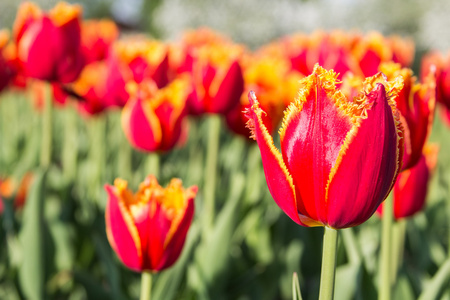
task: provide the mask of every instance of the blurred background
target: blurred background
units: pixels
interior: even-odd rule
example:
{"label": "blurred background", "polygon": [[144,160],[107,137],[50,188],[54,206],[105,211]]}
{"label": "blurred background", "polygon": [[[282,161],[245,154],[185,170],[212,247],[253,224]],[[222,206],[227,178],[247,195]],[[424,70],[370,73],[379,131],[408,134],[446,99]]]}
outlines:
{"label": "blurred background", "polygon": [[[125,29],[145,31],[156,37],[166,40],[172,40],[178,38],[184,29],[207,26],[231,36],[234,41],[244,43],[252,47],[259,46],[283,35],[299,31],[308,33],[318,29],[331,29],[358,30],[364,32],[376,30],[386,35],[395,34],[412,37],[416,43],[417,58],[426,50],[434,49],[446,52],[450,47],[450,31],[446,30],[450,27],[450,2],[445,0],[431,0],[427,1],[413,0],[396,1],[386,0],[368,0],[364,1],[350,0],[339,1],[325,0],[283,0],[279,1],[265,0],[232,0],[228,1],[212,0],[83,0],[75,2],[83,4],[85,18],[111,17]],[[0,5],[0,27],[11,27],[18,7],[21,1],[9,0],[1,0]],[[51,8],[57,1],[53,0],[49,1],[34,1],[45,9]]]}

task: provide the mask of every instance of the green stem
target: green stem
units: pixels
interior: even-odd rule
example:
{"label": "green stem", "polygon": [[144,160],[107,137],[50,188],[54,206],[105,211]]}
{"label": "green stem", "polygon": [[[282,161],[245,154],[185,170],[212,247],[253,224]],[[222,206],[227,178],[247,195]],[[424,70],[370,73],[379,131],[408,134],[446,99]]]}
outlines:
{"label": "green stem", "polygon": [[144,271],[143,273],[142,271],[141,282],[141,289],[140,300],[150,300],[151,298],[152,279],[152,275],[150,272],[146,271]]}
{"label": "green stem", "polygon": [[63,153],[63,158],[64,175],[65,179],[69,182],[74,181],[76,176],[77,163],[78,147],[77,143],[78,139],[77,114],[74,107],[71,105],[67,105],[65,112],[64,130],[65,130],[64,136]]}
{"label": "green stem", "polygon": [[127,180],[132,180],[131,176],[132,156],[132,149],[130,145],[123,132],[124,131],[120,131],[120,135],[121,143],[119,146],[118,161],[118,173],[123,178]]}
{"label": "green stem", "polygon": [[393,223],[393,236],[392,240],[393,244],[392,261],[391,267],[392,265],[391,275],[392,273],[391,282],[392,286],[394,286],[396,282],[398,273],[403,261],[403,256],[405,239],[406,225],[407,220],[403,219]]}
{"label": "green stem", "polygon": [[379,262],[379,289],[378,300],[390,300],[392,287],[391,280],[391,251],[393,214],[393,199],[391,193],[390,196],[385,200],[383,205],[382,226],[382,231],[381,250]]}
{"label": "green stem", "polygon": [[320,285],[319,300],[332,300],[334,297],[335,273],[336,271],[336,261],[338,233],[336,229],[325,227],[324,233],[323,244],[322,266],[321,271]]}
{"label": "green stem", "polygon": [[358,264],[362,261],[362,257],[355,235],[353,231],[353,228],[347,228],[341,230],[343,241],[347,254],[347,256],[351,264]]}
{"label": "green stem", "polygon": [[52,128],[53,102],[50,83],[46,83],[45,86],[44,101],[45,101],[44,105],[44,109],[42,117],[42,135],[41,148],[40,165],[45,168],[49,167],[51,162],[52,144]]}
{"label": "green stem", "polygon": [[160,178],[160,157],[159,153],[155,152],[151,152],[153,153],[149,153],[146,159],[145,164],[145,169],[146,175],[152,174],[153,175],[158,179],[159,182]]}
{"label": "green stem", "polygon": [[217,164],[218,158],[218,153],[220,133],[220,117],[217,115],[210,115],[208,122],[209,127],[208,140],[206,159],[206,164],[204,182],[204,208],[205,224],[205,228],[209,228],[213,225],[214,221],[215,213],[215,197],[214,193],[216,189]]}

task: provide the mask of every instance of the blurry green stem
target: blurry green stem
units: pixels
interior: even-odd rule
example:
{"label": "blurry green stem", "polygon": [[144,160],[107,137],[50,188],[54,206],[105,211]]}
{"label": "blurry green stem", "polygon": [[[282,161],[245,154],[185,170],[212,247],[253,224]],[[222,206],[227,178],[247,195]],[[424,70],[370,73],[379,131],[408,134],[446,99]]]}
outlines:
{"label": "blurry green stem", "polygon": [[151,273],[147,271],[143,271],[142,273],[141,280],[141,287],[140,300],[150,300],[151,298],[152,279],[152,275]]}
{"label": "blurry green stem", "polygon": [[353,229],[354,228],[347,228],[341,230],[343,241],[347,254],[348,260],[349,258],[350,263],[355,264],[359,264],[362,260],[361,256],[361,252],[358,246]]}
{"label": "blurry green stem", "polygon": [[404,247],[405,241],[406,225],[407,220],[403,219],[394,222],[393,227],[393,236],[392,240],[393,244],[392,261],[391,267],[392,265],[391,274],[392,274],[391,281],[392,286],[394,286],[396,282],[399,268],[401,267],[403,260]]}
{"label": "blurry green stem", "polygon": [[336,271],[336,260],[338,233],[336,229],[325,227],[324,231],[323,246],[322,265],[321,272],[320,285],[319,300],[332,300],[334,297],[335,273]]}
{"label": "blurry green stem", "polygon": [[78,137],[77,116],[75,109],[72,105],[67,105],[65,110],[64,133],[63,153],[62,155],[64,175],[65,179],[69,181],[74,181],[76,176],[77,160],[78,149],[77,144]]}
{"label": "blurry green stem", "polygon": [[220,131],[220,119],[219,115],[210,115],[208,122],[209,127],[208,140],[206,159],[206,164],[204,182],[204,208],[205,224],[205,228],[209,228],[213,225],[214,221],[215,209],[215,199],[214,194],[216,187],[217,165],[218,158],[218,154]]}
{"label": "blurry green stem", "polygon": [[52,144],[52,126],[53,102],[51,90],[51,83],[45,83],[44,98],[44,109],[42,117],[42,135],[41,148],[40,165],[45,168],[49,167],[51,162]]}
{"label": "blurry green stem", "polygon": [[118,174],[121,174],[121,177],[126,179],[127,180],[131,180],[131,169],[132,159],[131,161],[132,155],[132,149],[128,141],[125,136],[124,132],[120,130],[120,136],[121,142],[119,147],[118,162]]}
{"label": "blurry green stem", "polygon": [[379,259],[379,287],[378,300],[391,300],[391,291],[392,287],[391,280],[391,256],[392,234],[393,212],[393,199],[392,192],[384,202],[383,206],[382,223],[382,230],[381,251]]}
{"label": "blurry green stem", "polygon": [[152,174],[153,175],[159,180],[160,180],[160,157],[159,153],[155,152],[152,152],[148,154],[148,155],[145,162],[145,169],[147,174],[146,175]]}

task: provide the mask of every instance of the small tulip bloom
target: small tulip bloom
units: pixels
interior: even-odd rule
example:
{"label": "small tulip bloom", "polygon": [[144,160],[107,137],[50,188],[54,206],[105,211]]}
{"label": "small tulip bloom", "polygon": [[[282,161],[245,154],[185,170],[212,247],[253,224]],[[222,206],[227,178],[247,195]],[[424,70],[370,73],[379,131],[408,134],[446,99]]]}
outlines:
{"label": "small tulip bloom", "polygon": [[244,88],[244,82],[242,70],[239,59],[243,52],[243,47],[233,44],[207,44],[198,48],[190,49],[184,64],[179,68],[190,73],[193,81],[193,91],[188,100],[189,113],[193,115],[200,115],[204,113],[225,114],[237,106]]}
{"label": "small tulip bloom", "polygon": [[[427,146],[419,159],[418,163],[413,167],[400,173],[394,186],[393,192],[394,214],[394,219],[400,219],[410,217],[422,210],[425,204],[429,182],[437,161],[438,148],[435,146]],[[382,206],[381,204],[377,212],[382,213]]]}
{"label": "small tulip bloom", "polygon": [[132,96],[123,109],[122,114],[122,126],[126,136],[132,145],[136,148],[142,151],[167,151],[173,148],[182,135],[182,126],[186,112],[186,100],[190,90],[190,81],[186,78],[180,78],[173,81],[168,85],[159,90],[153,82],[144,82],[139,85],[132,83],[127,86]]}
{"label": "small tulip bloom", "polygon": [[302,80],[298,97],[286,110],[280,133],[281,152],[274,146],[272,138],[262,120],[263,111],[253,93],[249,93],[251,108],[246,111],[249,121],[249,127],[260,148],[265,175],[269,190],[278,206],[295,222],[304,226],[326,226],[337,229],[355,226],[364,222],[374,213],[381,202],[386,198],[393,186],[401,167],[403,147],[401,123],[395,104],[395,98],[403,85],[400,77],[393,81],[386,81],[381,74],[366,79],[364,86],[359,95],[352,99],[347,99],[343,93],[336,89],[337,74],[333,71],[327,71],[317,65],[311,75]]}
{"label": "small tulip bloom", "polygon": [[47,13],[42,11],[35,5],[26,1],[20,6],[14,26],[14,33],[18,56],[22,68],[26,76],[42,80],[51,81],[57,81],[61,83],[67,83],[76,79],[80,72],[84,64],[82,55],[80,49],[81,41],[80,28],[81,6],[77,5],[71,5],[64,2],[60,2],[51,10]]}
{"label": "small tulip bloom", "polygon": [[14,209],[21,209],[25,204],[26,198],[34,177],[32,173],[26,173],[22,178],[20,182],[15,181],[13,178],[7,178],[3,180],[0,177],[0,214],[2,214],[4,209],[3,205],[3,201],[14,196],[13,205]]}
{"label": "small tulip bloom", "polygon": [[198,188],[194,186],[184,190],[180,179],[172,179],[169,185],[165,188],[161,187],[153,176],[148,176],[144,182],[140,184],[138,192],[134,194],[127,188],[127,182],[120,179],[115,179],[114,186],[104,185],[108,195],[108,200],[105,213],[107,236],[111,246],[124,264],[129,268],[135,271],[160,271],[173,265],[181,253],[194,213],[194,200]]}
{"label": "small tulip bloom", "polygon": [[119,30],[117,26],[113,21],[106,19],[99,20],[87,20],[82,22],[81,27],[81,49],[86,63],[104,60],[108,55],[111,46],[114,41],[118,38],[119,34]]}
{"label": "small tulip bloom", "polygon": [[108,75],[106,82],[107,98],[110,105],[115,106],[123,107],[130,97],[126,90],[126,84],[131,81],[139,83],[150,80],[154,81],[159,89],[168,84],[168,47],[164,43],[154,40],[150,40],[142,36],[134,36],[126,39],[116,41],[112,46],[111,52],[107,59]]}

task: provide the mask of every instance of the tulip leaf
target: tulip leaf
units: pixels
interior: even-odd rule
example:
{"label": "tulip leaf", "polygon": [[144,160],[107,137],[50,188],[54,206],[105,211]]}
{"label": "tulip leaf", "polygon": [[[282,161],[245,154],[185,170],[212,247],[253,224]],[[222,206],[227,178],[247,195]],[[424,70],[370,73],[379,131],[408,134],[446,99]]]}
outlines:
{"label": "tulip leaf", "polygon": [[443,291],[444,288],[447,287],[450,280],[450,257],[439,269],[438,271],[430,281],[425,287],[418,299],[421,300],[428,300],[439,299],[439,297]]}
{"label": "tulip leaf", "polygon": [[22,264],[19,270],[19,279],[23,292],[27,299],[44,299],[45,269],[45,261],[44,257],[45,249],[44,211],[46,172],[41,170],[35,173],[35,178],[28,194],[24,211],[24,220],[20,235],[20,241],[22,246],[23,256]]}
{"label": "tulip leaf", "polygon": [[202,240],[196,251],[195,258],[196,265],[194,269],[190,269],[190,275],[195,277],[189,278],[197,291],[201,295],[207,295],[211,298],[216,298],[223,294],[224,283],[223,276],[225,276],[229,259],[229,251],[231,245],[233,234],[236,228],[237,214],[237,208],[243,192],[245,180],[243,174],[237,172],[233,177],[230,183],[231,188],[226,203],[223,207],[217,218],[214,226]]}

